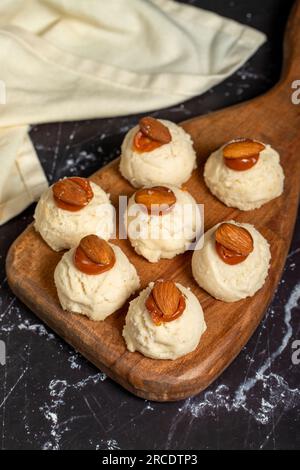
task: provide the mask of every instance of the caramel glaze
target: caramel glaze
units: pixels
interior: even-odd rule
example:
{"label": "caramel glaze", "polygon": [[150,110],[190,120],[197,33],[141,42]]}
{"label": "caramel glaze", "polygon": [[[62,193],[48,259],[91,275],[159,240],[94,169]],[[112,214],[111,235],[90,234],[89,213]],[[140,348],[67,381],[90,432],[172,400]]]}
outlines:
{"label": "caramel glaze", "polygon": [[180,317],[185,309],[186,305],[185,298],[183,294],[180,297],[178,307],[176,311],[173,315],[169,316],[165,315],[164,314],[159,308],[156,303],[154,298],[151,292],[146,301],[145,305],[151,316],[154,323],[158,326],[162,323],[172,321]]}
{"label": "caramel glaze", "polygon": [[230,265],[234,265],[238,264],[242,262],[246,259],[248,255],[242,255],[231,250],[225,247],[216,241],[215,243],[216,245],[216,250],[220,258],[221,258],[223,262]]}
{"label": "caramel glaze", "polygon": [[257,162],[259,158],[259,154],[250,157],[234,158],[224,158],[225,165],[229,168],[236,171],[244,171],[249,169],[253,167]]}
{"label": "caramel glaze", "polygon": [[112,251],[113,255],[111,260],[109,263],[105,264],[96,263],[89,259],[88,257],[80,246],[78,246],[75,252],[74,257],[74,263],[77,269],[86,274],[91,275],[97,275],[109,270],[113,267],[116,261],[115,256],[113,250]]}
{"label": "caramel glaze", "polygon": [[135,135],[133,143],[134,150],[141,153],[148,152],[150,152],[155,149],[160,147],[165,144],[164,143],[154,140],[146,136],[140,131],[138,131]]}

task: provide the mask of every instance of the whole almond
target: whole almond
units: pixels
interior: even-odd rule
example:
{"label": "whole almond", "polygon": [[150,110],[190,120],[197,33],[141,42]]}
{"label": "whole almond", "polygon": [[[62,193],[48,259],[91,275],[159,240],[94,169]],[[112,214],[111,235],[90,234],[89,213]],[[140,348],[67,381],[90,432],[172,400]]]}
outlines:
{"label": "whole almond", "polygon": [[96,235],[88,235],[81,239],[79,246],[84,253],[88,259],[94,263],[106,266],[114,264],[115,260],[115,255],[113,250],[109,244],[104,240],[100,238]]}
{"label": "whole almond", "polygon": [[175,283],[171,281],[159,281],[155,283],[155,284],[152,290],[152,294],[155,302],[157,306],[164,316],[168,317],[172,317],[177,311],[179,306],[179,302],[182,295],[181,291],[177,287]]}
{"label": "whole almond", "polygon": [[150,188],[145,188],[137,191],[135,195],[135,203],[144,205],[147,209],[148,213],[151,213],[151,209],[153,209],[152,205],[166,206],[166,210],[161,210],[162,213],[173,207],[176,202],[176,197],[173,191],[167,187],[161,186],[157,186]]}
{"label": "whole almond", "polygon": [[226,145],[223,149],[223,157],[229,159],[245,158],[249,158],[258,155],[261,151],[265,149],[265,147],[262,143],[249,139],[241,139],[230,143]]}
{"label": "whole almond", "polygon": [[54,184],[52,188],[53,194],[55,199],[71,206],[84,207],[91,200],[93,196],[93,192],[91,188],[90,184],[88,180],[84,178],[75,177],[73,178],[67,178],[60,180]]}
{"label": "whole almond", "polygon": [[234,224],[228,223],[222,223],[217,229],[215,234],[215,238],[217,242],[229,250],[233,252],[244,256],[248,256],[253,250],[253,239],[249,231],[242,227]]}
{"label": "whole almond", "polygon": [[169,129],[162,123],[158,120],[152,117],[145,117],[139,120],[139,125],[140,129],[143,135],[151,139],[159,142],[163,144],[167,144],[167,143],[171,142],[172,138]]}

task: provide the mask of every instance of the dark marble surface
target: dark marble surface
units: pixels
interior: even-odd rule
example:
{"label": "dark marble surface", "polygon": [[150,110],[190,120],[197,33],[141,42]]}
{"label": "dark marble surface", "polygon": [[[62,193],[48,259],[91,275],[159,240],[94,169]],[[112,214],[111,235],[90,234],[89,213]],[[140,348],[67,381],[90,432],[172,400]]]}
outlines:
{"label": "dark marble surface", "polygon": [[[300,339],[299,320],[300,277],[299,272],[300,250],[300,222],[299,218],[283,276],[274,299],[261,325],[235,361],[209,389],[195,397],[182,402],[165,404],[147,402],[130,395],[92,366],[41,323],[11,292],[7,284],[4,267],[5,255],[10,244],[32,219],[33,207],[0,228],[0,340],[5,341],[7,349],[7,365],[0,368],[0,448],[5,449],[204,449],[231,448],[261,449],[288,448],[300,448],[299,416],[300,406],[300,365],[292,365],[292,341]],[[281,49],[284,26],[292,2],[280,0],[253,1],[205,0],[189,1],[255,27],[267,33],[268,41],[251,60],[230,78],[204,95],[177,106],[153,114],[178,121],[248,99],[266,91],[278,80],[281,64]],[[124,133],[137,121],[137,116],[122,118],[32,126],[31,136],[50,182],[62,176],[75,174],[88,175],[116,156]]]}

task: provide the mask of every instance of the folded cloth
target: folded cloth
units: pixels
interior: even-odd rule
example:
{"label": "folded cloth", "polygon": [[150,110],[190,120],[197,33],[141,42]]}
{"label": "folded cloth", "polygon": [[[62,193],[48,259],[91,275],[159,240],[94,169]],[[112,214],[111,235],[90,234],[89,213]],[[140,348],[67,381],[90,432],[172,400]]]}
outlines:
{"label": "folded cloth", "polygon": [[[258,31],[198,8],[170,0],[64,0],[2,0],[0,4],[0,94],[5,86],[6,104],[0,99],[0,154],[1,164],[0,187],[0,224],[5,222],[25,208],[44,189],[46,180],[34,150],[26,133],[28,124],[115,116],[149,111],[176,104],[204,92],[230,75],[244,63],[265,40],[265,36]],[[26,155],[26,170],[22,172],[19,162]],[[13,177],[16,184],[12,193],[8,188]]]}
{"label": "folded cloth", "polygon": [[20,212],[26,207],[36,200],[40,195],[48,186],[46,178],[43,171],[28,134],[28,126],[15,126],[17,127],[1,128],[0,133],[0,159],[1,163],[0,180],[0,220],[2,224]]}

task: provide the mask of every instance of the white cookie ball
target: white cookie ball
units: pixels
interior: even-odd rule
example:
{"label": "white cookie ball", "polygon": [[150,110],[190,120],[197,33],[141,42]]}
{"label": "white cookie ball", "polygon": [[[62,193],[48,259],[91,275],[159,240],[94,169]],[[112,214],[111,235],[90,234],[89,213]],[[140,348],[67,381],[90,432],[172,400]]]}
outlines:
{"label": "white cookie ball", "polygon": [[278,152],[269,145],[265,145],[265,149],[259,153],[259,158],[256,164],[249,169],[244,171],[237,171],[230,168],[224,163],[223,152],[224,146],[211,154],[206,163],[204,169],[204,179],[206,184],[212,193],[228,207],[235,207],[244,211],[255,209],[260,207],[269,201],[281,195],[283,191],[284,178],[284,174],[281,166]]}
{"label": "white cookie ball", "polygon": [[139,187],[148,186],[156,184],[167,184],[180,186],[189,179],[194,168],[196,168],[196,156],[190,135],[184,131],[181,127],[170,121],[164,120],[160,120],[169,130],[172,138],[171,142],[163,145],[149,152],[139,152],[134,149],[133,142],[135,135],[139,130],[139,125],[132,128],[126,135],[122,145],[121,152],[120,171],[123,177],[129,181],[135,187]]}
{"label": "white cookie ball", "polygon": [[215,233],[220,224],[217,224],[205,233],[203,247],[195,250],[192,259],[192,269],[193,275],[199,286],[208,292],[209,294],[217,299],[227,302],[233,302],[244,298],[253,296],[263,285],[267,276],[271,257],[269,245],[265,238],[250,224],[229,221],[227,222],[244,228],[251,234],[253,241],[253,251],[248,255],[246,259],[238,264],[232,265],[227,264],[221,259],[216,250],[215,237]]}
{"label": "white cookie ball", "polygon": [[129,239],[136,252],[144,257],[151,262],[156,262],[163,258],[170,259],[177,255],[182,253],[189,249],[192,241],[197,237],[201,230],[202,223],[200,211],[194,198],[187,192],[171,185],[163,187],[173,192],[176,198],[176,202],[170,211],[162,215],[151,214],[137,207],[135,198],[136,193],[130,198],[125,216],[125,226],[127,223],[127,231]]}
{"label": "white cookie ball", "polygon": [[185,295],[186,306],[181,316],[174,320],[169,322],[163,322],[158,326],[153,320],[145,304],[154,284],[150,283],[148,287],[142,291],[138,297],[131,301],[126,318],[126,322],[123,330],[123,334],[128,350],[132,352],[137,351],[148,357],[155,359],[175,359],[185,355],[195,350],[199,343],[200,339],[206,328],[202,307],[196,297],[191,291],[180,284],[176,283],[177,288]]}
{"label": "white cookie ball", "polygon": [[53,250],[58,251],[71,248],[79,244],[80,240],[88,234],[93,233],[106,240],[110,239],[114,229],[114,208],[110,202],[109,197],[101,187],[90,181],[90,184],[94,195],[90,202],[84,207],[78,211],[72,212],[58,207],[53,196],[52,186],[47,189],[42,195],[36,207],[34,215],[34,227],[40,234],[45,241]]}
{"label": "white cookie ball", "polygon": [[119,247],[114,245],[110,244],[114,252],[116,260],[114,265],[111,269],[100,274],[91,275],[84,273],[77,268],[74,263],[74,256],[76,248],[73,248],[64,254],[62,258],[56,267],[54,274],[54,279],[60,303],[63,309],[75,313],[85,315],[92,320],[98,321],[103,320],[108,316],[120,308],[125,302],[139,287],[140,282],[135,268],[130,262],[127,257]]}

